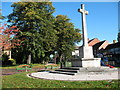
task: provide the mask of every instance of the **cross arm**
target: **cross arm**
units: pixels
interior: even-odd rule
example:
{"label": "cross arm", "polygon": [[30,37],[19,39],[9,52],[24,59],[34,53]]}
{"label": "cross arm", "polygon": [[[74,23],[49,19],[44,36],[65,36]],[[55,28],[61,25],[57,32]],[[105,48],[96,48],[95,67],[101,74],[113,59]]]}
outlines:
{"label": "cross arm", "polygon": [[78,9],[78,12],[82,13],[86,13],[84,14],[88,15],[88,11],[82,9]]}

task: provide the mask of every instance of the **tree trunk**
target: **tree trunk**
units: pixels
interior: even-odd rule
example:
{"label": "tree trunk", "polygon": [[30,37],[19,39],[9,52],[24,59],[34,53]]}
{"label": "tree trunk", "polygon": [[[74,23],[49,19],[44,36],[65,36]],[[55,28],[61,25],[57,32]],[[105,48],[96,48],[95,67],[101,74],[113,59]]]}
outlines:
{"label": "tree trunk", "polygon": [[62,54],[60,57],[60,68],[63,68],[62,59]]}
{"label": "tree trunk", "polygon": [[31,64],[31,54],[28,55],[27,64]]}
{"label": "tree trunk", "polygon": [[[9,50],[9,59],[11,59],[11,47]],[[10,42],[10,48],[11,46],[11,40]]]}
{"label": "tree trunk", "polygon": [[56,61],[57,55],[55,55],[54,62],[56,65]]}
{"label": "tree trunk", "polygon": [[0,57],[1,59],[3,54],[4,50],[3,52],[3,47],[0,47]]}
{"label": "tree trunk", "polygon": [[9,59],[11,59],[11,49],[9,52]]}

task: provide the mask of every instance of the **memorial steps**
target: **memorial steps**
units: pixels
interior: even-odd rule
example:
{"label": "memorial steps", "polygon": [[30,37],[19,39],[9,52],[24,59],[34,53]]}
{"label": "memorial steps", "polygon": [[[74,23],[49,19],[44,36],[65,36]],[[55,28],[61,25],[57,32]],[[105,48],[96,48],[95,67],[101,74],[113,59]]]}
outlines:
{"label": "memorial steps", "polygon": [[111,68],[103,66],[102,66],[100,67],[66,67],[59,69],[58,69],[54,71],[50,71],[50,73],[63,74],[70,75],[74,75],[87,74],[94,74],[92,75],[102,74],[109,73],[107,72],[111,73],[115,71],[119,71],[118,70],[117,68]]}
{"label": "memorial steps", "polygon": [[76,75],[79,71],[79,67],[63,67],[65,68],[58,69],[54,71],[49,72],[51,73],[64,74],[71,75]]}

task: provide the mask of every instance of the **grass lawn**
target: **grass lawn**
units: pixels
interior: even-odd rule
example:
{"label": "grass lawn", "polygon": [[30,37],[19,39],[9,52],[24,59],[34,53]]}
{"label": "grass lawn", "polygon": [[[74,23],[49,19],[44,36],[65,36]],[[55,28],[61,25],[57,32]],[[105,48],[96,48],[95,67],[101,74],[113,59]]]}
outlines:
{"label": "grass lawn", "polygon": [[[17,66],[18,66],[20,65],[15,65],[13,66],[4,66],[0,67],[0,69],[16,69]],[[32,68],[43,68],[44,66],[44,64],[32,64]]]}
{"label": "grass lawn", "polygon": [[30,78],[25,75],[28,73],[33,73],[31,72],[25,72],[21,73],[12,75],[4,76],[3,75],[2,84],[2,88],[117,88],[119,87],[120,89],[120,86],[118,86],[118,80],[112,80],[111,82],[107,81],[64,81],[50,80],[46,80],[40,79]]}

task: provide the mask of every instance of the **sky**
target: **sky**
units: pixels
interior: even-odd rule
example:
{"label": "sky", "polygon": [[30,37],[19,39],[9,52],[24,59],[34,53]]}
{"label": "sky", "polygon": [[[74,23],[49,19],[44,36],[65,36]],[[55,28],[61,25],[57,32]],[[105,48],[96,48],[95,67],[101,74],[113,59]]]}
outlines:
{"label": "sky", "polygon": [[[79,28],[81,31],[82,27],[82,24],[81,13],[77,12],[78,8],[82,8],[80,6],[81,4],[85,4],[85,11],[86,9],[89,13],[90,14],[86,15],[87,25],[88,38],[90,39],[97,38],[102,41],[105,40],[106,40],[110,43],[114,42],[113,41],[113,40],[117,40],[118,28],[118,2],[53,2],[53,6],[54,6],[56,12],[52,15],[56,16],[62,14],[60,15],[65,15],[72,20],[69,21],[73,23],[74,23],[75,28]],[[2,14],[5,16],[9,15],[12,11],[12,8],[9,6],[13,3],[9,2],[2,2]],[[81,42],[78,44],[76,45],[80,45],[83,43]]]}

